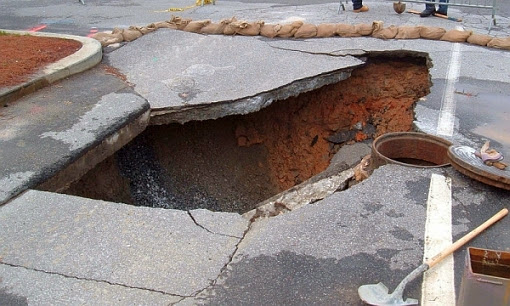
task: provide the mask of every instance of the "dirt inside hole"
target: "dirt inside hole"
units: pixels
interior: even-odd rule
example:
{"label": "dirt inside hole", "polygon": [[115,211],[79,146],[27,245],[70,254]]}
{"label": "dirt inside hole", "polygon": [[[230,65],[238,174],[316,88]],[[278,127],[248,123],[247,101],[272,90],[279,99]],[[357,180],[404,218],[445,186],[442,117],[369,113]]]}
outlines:
{"label": "dirt inside hole", "polygon": [[221,119],[150,127],[130,143],[93,169],[67,189],[65,193],[97,199],[145,206],[184,209],[206,208],[212,210],[244,213],[256,207],[257,203],[306,180],[326,169],[331,159],[341,146],[354,141],[362,141],[388,132],[411,131],[414,118],[414,105],[419,98],[429,93],[430,81],[425,57],[392,58],[376,57],[368,59],[366,65],[353,71],[349,79],[291,98],[277,102],[256,113],[226,117]]}

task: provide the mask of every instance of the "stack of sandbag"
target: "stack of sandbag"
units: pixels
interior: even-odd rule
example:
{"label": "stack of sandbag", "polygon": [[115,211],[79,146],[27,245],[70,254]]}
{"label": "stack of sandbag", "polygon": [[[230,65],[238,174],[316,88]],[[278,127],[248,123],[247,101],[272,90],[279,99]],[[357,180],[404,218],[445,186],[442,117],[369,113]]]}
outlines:
{"label": "stack of sandbag", "polygon": [[230,22],[230,27],[234,30],[234,34],[237,34],[245,36],[258,36],[260,33],[261,28],[264,24],[264,21],[249,22],[245,21],[235,21],[231,23]]}
{"label": "stack of sandbag", "polygon": [[453,29],[446,31],[444,35],[439,39],[443,41],[456,42],[466,42],[468,38],[472,33],[472,31],[468,31]]}
{"label": "stack of sandbag", "polygon": [[304,22],[299,20],[293,22],[289,24],[279,25],[279,24],[275,26],[276,32],[277,32],[276,37],[287,38],[293,37],[297,30],[302,26]]}
{"label": "stack of sandbag", "polygon": [[388,27],[384,27],[384,25],[382,21],[375,21],[374,20],[373,25],[372,37],[383,39],[391,39],[395,38],[398,32],[398,28],[396,26],[392,25]]}
{"label": "stack of sandbag", "polygon": [[422,26],[420,30],[420,37],[424,39],[437,40],[441,39],[441,38],[446,32],[447,31],[443,28],[438,27]]}
{"label": "stack of sandbag", "polygon": [[487,46],[488,43],[493,39],[492,37],[488,35],[485,35],[473,33],[467,38],[467,42],[471,44],[474,44],[482,46]]}
{"label": "stack of sandbag", "polygon": [[224,33],[226,26],[238,20],[234,17],[233,17],[229,19],[223,19],[218,23],[210,23],[202,28],[200,32],[200,33],[207,34],[214,34],[218,35]]}
{"label": "stack of sandbag", "polygon": [[303,23],[297,30],[294,34],[294,37],[297,38],[311,38],[316,37],[317,33],[317,29],[316,25],[308,23]]}
{"label": "stack of sandbag", "polygon": [[449,30],[440,27],[422,26],[396,26],[392,25],[385,27],[383,21],[375,21],[371,24],[361,24],[325,23],[317,25],[303,22],[299,20],[284,24],[267,24],[262,20],[253,22],[238,20],[234,17],[215,23],[209,20],[194,21],[174,16],[170,20],[152,23],[143,27],[131,26],[126,29],[115,28],[111,33],[96,33],[92,37],[96,39],[104,46],[125,41],[132,41],[146,34],[161,28],[167,28],[202,34],[232,35],[255,36],[259,35],[270,38],[296,38],[300,39],[317,37],[322,38],[337,36],[344,37],[356,37],[369,36],[382,39],[424,39],[454,42],[465,42],[481,46],[510,50],[510,37],[498,38],[487,35],[482,35],[467,31],[453,29]]}
{"label": "stack of sandbag", "polygon": [[100,32],[96,33],[91,37],[99,41],[103,47],[113,44],[122,42],[124,39],[122,35],[122,29],[114,28],[112,32],[110,33]]}
{"label": "stack of sandbag", "polygon": [[510,37],[505,37],[507,38],[494,38],[490,40],[487,44],[488,47],[491,47],[501,49],[510,50]]}
{"label": "stack of sandbag", "polygon": [[421,26],[398,26],[398,31],[395,37],[395,39],[417,39],[421,38],[420,31],[421,33]]}
{"label": "stack of sandbag", "polygon": [[211,21],[209,20],[203,20],[199,21],[192,21],[187,24],[183,29],[183,31],[195,33],[201,33],[201,29],[210,24],[211,24]]}
{"label": "stack of sandbag", "polygon": [[336,29],[337,25],[333,23],[325,23],[317,25],[317,32],[316,37],[324,38],[328,37],[332,37],[336,35]]}
{"label": "stack of sandbag", "polygon": [[172,16],[172,18],[168,21],[169,25],[169,28],[178,30],[182,30],[193,20],[191,19],[184,19],[180,17],[176,16]]}

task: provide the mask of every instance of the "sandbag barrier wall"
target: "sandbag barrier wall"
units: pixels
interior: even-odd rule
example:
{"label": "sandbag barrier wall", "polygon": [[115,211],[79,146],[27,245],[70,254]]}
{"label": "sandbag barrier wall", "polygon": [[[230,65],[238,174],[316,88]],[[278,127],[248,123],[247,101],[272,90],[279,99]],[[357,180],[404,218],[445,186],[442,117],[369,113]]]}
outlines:
{"label": "sandbag barrier wall", "polygon": [[218,23],[214,23],[209,20],[194,21],[174,16],[169,20],[152,23],[144,27],[131,26],[126,29],[114,28],[111,33],[100,32],[91,36],[105,46],[125,41],[129,42],[160,28],[167,28],[202,34],[260,36],[271,38],[312,38],[316,37],[321,38],[338,36],[343,37],[359,37],[368,36],[383,39],[425,39],[455,42],[462,42],[499,49],[510,50],[510,37],[499,38],[488,35],[477,34],[472,31],[465,31],[453,29],[449,30],[440,27],[420,26],[394,26],[384,27],[383,21],[375,21],[370,24],[361,24],[325,23],[317,25],[298,21],[286,24],[267,24],[263,21],[250,22],[238,20],[234,17],[222,20]]}

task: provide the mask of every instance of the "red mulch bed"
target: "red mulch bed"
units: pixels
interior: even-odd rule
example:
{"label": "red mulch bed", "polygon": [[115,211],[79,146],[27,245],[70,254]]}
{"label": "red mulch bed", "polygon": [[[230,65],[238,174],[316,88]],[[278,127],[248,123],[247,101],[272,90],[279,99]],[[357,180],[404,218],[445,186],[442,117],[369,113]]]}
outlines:
{"label": "red mulch bed", "polygon": [[35,73],[49,64],[57,61],[67,56],[72,54],[81,48],[82,44],[74,40],[26,35],[13,35],[0,32],[0,87],[5,87],[17,85],[26,81]]}

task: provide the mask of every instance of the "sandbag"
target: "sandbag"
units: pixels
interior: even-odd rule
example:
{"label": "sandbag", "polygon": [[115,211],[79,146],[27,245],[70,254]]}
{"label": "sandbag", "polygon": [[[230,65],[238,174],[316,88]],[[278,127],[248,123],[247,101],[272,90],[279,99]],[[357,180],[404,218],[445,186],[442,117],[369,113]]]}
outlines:
{"label": "sandbag", "polygon": [[93,38],[99,41],[103,47],[116,43],[119,43],[123,41],[123,39],[122,32],[113,33],[98,32],[91,36],[91,38]]}
{"label": "sandbag", "polygon": [[123,33],[122,31],[123,40],[126,41],[132,41],[142,36],[143,35],[140,31],[138,27],[132,26],[131,25],[128,29],[124,29]]}
{"label": "sandbag", "polygon": [[316,37],[317,33],[317,26],[313,24],[308,23],[304,23],[296,32],[294,35],[295,38],[309,38]]}
{"label": "sandbag", "polygon": [[422,26],[420,30],[420,37],[425,39],[438,40],[446,33],[446,29],[438,27]]}
{"label": "sandbag", "polygon": [[115,28],[112,30],[112,34],[123,34],[121,33],[125,30],[120,28]]}
{"label": "sandbag", "polygon": [[490,40],[487,44],[488,47],[491,47],[501,49],[510,50],[510,37],[505,37],[507,38],[494,38]]}
{"label": "sandbag", "polygon": [[215,23],[211,23],[203,27],[200,32],[206,34],[223,34],[225,28],[227,24],[230,24],[234,18],[234,17],[231,19],[223,19],[217,24]]}
{"label": "sandbag", "polygon": [[372,36],[376,35],[384,28],[384,24],[383,21],[373,21],[372,26]]}
{"label": "sandbag", "polygon": [[472,33],[468,38],[467,41],[468,43],[482,46],[486,46],[493,38],[492,36],[479,34]]}
{"label": "sandbag", "polygon": [[180,17],[173,16],[168,22],[169,24],[169,28],[180,30],[182,30],[193,20],[189,19],[183,19]]}
{"label": "sandbag", "polygon": [[234,17],[230,18],[232,19],[226,19],[224,20],[226,24],[223,30],[223,34],[226,35],[234,35],[236,32],[235,28],[232,25],[232,23],[237,21],[238,20]]}
{"label": "sandbag", "polygon": [[160,28],[171,28],[171,24],[167,21],[159,21],[154,23],[155,27],[159,29]]}
{"label": "sandbag", "polygon": [[230,25],[235,29],[236,33],[245,36],[256,36],[260,34],[260,31],[261,27],[264,23],[264,21],[258,21],[250,23],[245,21],[238,21],[230,23],[232,24]]}
{"label": "sandbag", "polygon": [[460,30],[453,29],[446,31],[446,32],[440,39],[441,41],[460,42],[466,42],[468,37],[472,34],[472,31],[466,31]]}
{"label": "sandbag", "polygon": [[338,35],[341,37],[360,37],[361,35],[357,33],[354,25],[348,24],[337,24],[336,31],[337,35]]}
{"label": "sandbag", "polygon": [[317,32],[316,37],[332,37],[336,35],[336,29],[337,25],[332,23],[325,23],[317,25]]}
{"label": "sandbag", "polygon": [[418,39],[420,38],[420,34],[421,26],[399,26],[398,29],[397,36],[396,34],[395,39]]}
{"label": "sandbag", "polygon": [[192,21],[185,26],[183,30],[183,31],[195,33],[200,33],[201,29],[211,23],[211,20],[201,20],[197,21]]}
{"label": "sandbag", "polygon": [[207,34],[222,34],[224,29],[224,23],[223,25],[220,23],[211,23],[201,28],[200,33]]}
{"label": "sandbag", "polygon": [[153,23],[150,24],[144,27],[139,28],[140,32],[144,35],[151,32],[155,31],[157,28],[155,24]]}
{"label": "sandbag", "polygon": [[371,24],[356,24],[355,27],[355,32],[360,35],[363,36],[369,36],[372,34],[373,30],[373,25]]}
{"label": "sandbag", "polygon": [[285,24],[280,27],[277,32],[277,37],[287,38],[292,37],[303,24],[303,21],[295,21],[289,24]]}
{"label": "sandbag", "polygon": [[381,29],[372,33],[372,37],[383,39],[391,39],[395,38],[398,32],[398,27],[391,25],[391,26],[384,28]]}
{"label": "sandbag", "polygon": [[264,24],[263,26],[262,24],[260,31],[260,35],[265,37],[272,38],[276,37],[278,31],[281,27],[281,25],[277,24]]}

